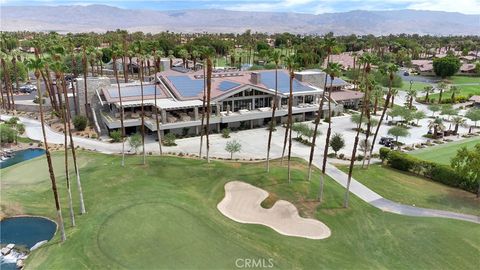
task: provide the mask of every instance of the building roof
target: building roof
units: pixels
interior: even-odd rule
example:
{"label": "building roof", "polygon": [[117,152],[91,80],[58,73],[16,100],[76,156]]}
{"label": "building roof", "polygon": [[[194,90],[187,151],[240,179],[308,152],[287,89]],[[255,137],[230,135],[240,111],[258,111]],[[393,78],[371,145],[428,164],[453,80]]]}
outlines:
{"label": "building roof", "polygon": [[[246,86],[255,87],[258,89],[270,92],[275,91],[275,70],[243,71],[222,71],[218,70],[212,74],[212,82],[211,95],[212,99],[219,97]],[[184,72],[178,72],[174,70],[170,70],[158,73],[158,76],[161,80],[172,92],[175,97],[180,100],[199,99],[203,98],[204,81],[203,70]],[[286,96],[289,92],[289,74],[287,70],[278,70],[278,92]],[[318,92],[322,90],[305,82],[293,79],[293,92],[297,94],[308,92]],[[259,79],[256,81],[252,79],[255,74]]]}
{"label": "building roof", "polygon": [[[354,57],[351,52],[344,52],[344,53],[332,55],[330,57],[330,62],[334,62],[342,65],[344,69],[349,69],[354,67]],[[355,63],[356,68],[358,68],[358,57],[364,52],[360,51],[359,52],[355,52],[357,53],[357,57]],[[326,67],[327,63],[327,59],[325,59],[322,65],[322,67]]]}
{"label": "building roof", "polygon": [[425,72],[432,71],[433,69],[433,61],[431,60],[412,60],[412,65],[420,71]]}
{"label": "building roof", "polygon": [[[122,103],[130,101],[136,101],[141,99],[141,86],[138,84],[134,84],[130,85],[122,85],[120,89],[122,97]],[[170,96],[166,90],[160,85],[155,86],[154,84],[149,84],[145,83],[143,86],[144,100],[151,99],[155,99],[155,91],[156,89],[157,99],[168,98]],[[116,85],[112,85],[111,87],[106,89],[102,89],[102,92],[105,98],[108,103],[120,102],[119,101],[118,89]]]}
{"label": "building roof", "polygon": [[332,99],[338,102],[338,101],[353,100],[363,98],[364,94],[364,93],[358,91],[346,90],[342,90],[338,91],[332,91],[331,94]]}

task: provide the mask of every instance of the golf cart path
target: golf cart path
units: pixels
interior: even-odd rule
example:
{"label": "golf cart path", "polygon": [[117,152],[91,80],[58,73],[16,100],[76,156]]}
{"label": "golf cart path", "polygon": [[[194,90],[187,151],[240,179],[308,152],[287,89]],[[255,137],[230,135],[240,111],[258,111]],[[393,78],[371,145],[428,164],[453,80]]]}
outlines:
{"label": "golf cart path", "polygon": [[[351,178],[350,192],[371,205],[384,211],[408,216],[429,217],[436,217],[460,220],[472,222],[480,224],[480,216],[464,214],[440,210],[423,208],[406,205],[394,202],[384,198],[359,182]],[[96,140],[77,137],[74,137],[75,144],[81,147],[103,153],[108,154],[121,153],[122,143],[109,143]],[[19,117],[20,121],[25,124],[26,135],[31,139],[43,141],[43,139],[40,121],[35,120],[23,117]],[[346,187],[348,175],[331,164],[327,163],[326,170],[326,174],[344,187]],[[64,140],[64,135],[53,130],[50,127],[46,126],[47,141],[51,143],[62,144]],[[321,168],[320,162],[322,159],[317,150],[313,163],[316,167]],[[260,157],[264,158],[265,154],[262,149],[254,149],[259,152],[251,152],[252,157]],[[308,154],[303,153],[295,149],[293,154],[308,161]],[[146,144],[146,151],[155,151],[156,143]],[[7,120],[12,116],[6,115],[0,115],[0,119]],[[276,147],[283,147],[272,143]],[[180,144],[182,140],[177,140]],[[271,158],[276,158],[274,154]]]}
{"label": "golf cart path", "polygon": [[323,239],[328,238],[331,234],[330,229],[323,223],[316,219],[304,218],[300,217],[297,209],[292,203],[282,200],[278,200],[270,209],[262,208],[261,203],[270,195],[267,191],[244,182],[238,181],[232,181],[225,184],[225,196],[217,206],[217,208],[222,214],[231,219],[240,223],[253,224],[260,224],[271,228],[277,232],[283,235],[299,237],[310,239]]}

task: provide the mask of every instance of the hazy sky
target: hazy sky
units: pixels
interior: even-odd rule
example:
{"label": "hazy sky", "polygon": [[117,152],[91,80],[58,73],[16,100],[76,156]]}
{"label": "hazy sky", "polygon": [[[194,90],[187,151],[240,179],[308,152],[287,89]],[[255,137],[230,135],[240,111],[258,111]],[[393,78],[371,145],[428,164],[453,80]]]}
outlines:
{"label": "hazy sky", "polygon": [[277,11],[292,12],[311,13],[316,14],[330,12],[338,12],[354,10],[384,10],[407,9],[430,10],[457,12],[468,14],[480,14],[480,0],[219,0],[215,1],[211,0],[154,0],[148,1],[114,0],[110,1],[100,0],[59,0],[55,1],[51,0],[0,0],[1,5],[79,5],[102,4],[114,6],[122,8],[137,9],[172,10],[185,9],[209,9],[213,8],[246,11]]}

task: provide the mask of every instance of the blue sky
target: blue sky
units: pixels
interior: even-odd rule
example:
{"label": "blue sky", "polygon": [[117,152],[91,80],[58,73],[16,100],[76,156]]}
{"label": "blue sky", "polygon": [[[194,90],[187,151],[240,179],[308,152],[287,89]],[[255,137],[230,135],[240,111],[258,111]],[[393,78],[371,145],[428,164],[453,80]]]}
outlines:
{"label": "blue sky", "polygon": [[310,13],[317,14],[331,12],[340,12],[354,10],[385,10],[408,9],[426,10],[449,11],[459,12],[467,14],[480,14],[480,0],[215,0],[154,0],[148,1],[114,0],[109,1],[101,0],[23,0],[0,0],[1,5],[79,5],[102,4],[123,8],[136,9],[172,10],[187,9],[209,9],[213,8],[233,10],[252,11],[274,11],[291,12]]}

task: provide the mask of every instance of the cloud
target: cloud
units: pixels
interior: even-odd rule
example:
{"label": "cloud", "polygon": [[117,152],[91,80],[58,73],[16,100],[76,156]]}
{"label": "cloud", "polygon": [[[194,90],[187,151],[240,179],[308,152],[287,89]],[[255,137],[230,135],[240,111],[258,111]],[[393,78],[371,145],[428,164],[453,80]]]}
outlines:
{"label": "cloud", "polygon": [[417,1],[412,1],[408,7],[409,9],[427,10],[445,11],[454,12],[459,12],[467,14],[480,14],[480,0],[419,0]]}

